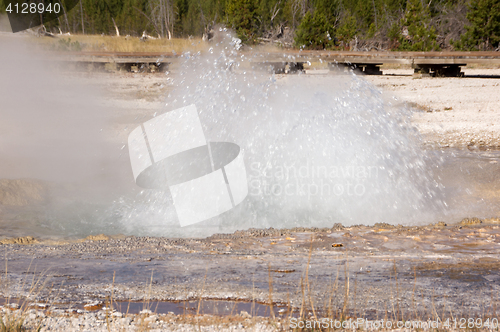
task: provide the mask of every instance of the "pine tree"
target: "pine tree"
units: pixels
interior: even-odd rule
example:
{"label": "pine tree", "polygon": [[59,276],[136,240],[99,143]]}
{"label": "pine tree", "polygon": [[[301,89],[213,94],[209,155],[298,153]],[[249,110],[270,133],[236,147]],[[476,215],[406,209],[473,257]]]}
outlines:
{"label": "pine tree", "polygon": [[147,13],[147,0],[123,0],[122,7],[118,16],[115,20],[120,29],[121,34],[124,35],[140,36],[144,30],[153,29],[148,19],[141,13]]}
{"label": "pine tree", "polygon": [[357,32],[357,21],[354,15],[351,14],[349,10],[347,10],[340,21],[339,27],[335,30],[335,35],[340,44],[341,47],[346,48],[349,46],[349,42],[354,38]]}
{"label": "pine tree", "polygon": [[309,12],[307,12],[297,29],[295,39],[295,45],[300,48],[315,49],[320,50],[329,48],[333,45],[333,41],[330,35],[331,28],[323,12],[315,11],[314,16]]}
{"label": "pine tree", "polygon": [[275,27],[283,24],[286,20],[285,18],[286,6],[285,2],[281,0],[255,0],[257,4],[257,10],[256,8],[258,24],[257,31],[259,35],[268,35],[273,32]]}
{"label": "pine tree", "polygon": [[256,29],[257,29],[256,19],[256,15],[255,0],[229,0],[226,5],[226,13],[229,25],[236,30],[239,38],[244,42],[254,42]]}
{"label": "pine tree", "polygon": [[423,7],[421,0],[408,0],[405,15],[401,22],[401,26],[405,31],[405,33],[400,33],[399,38],[399,50],[418,51],[427,51],[438,50],[439,46],[436,41],[437,37],[434,27],[430,25],[430,13],[427,6]]}
{"label": "pine tree", "polygon": [[324,14],[326,18],[329,22],[333,22],[338,13],[339,9],[340,11],[341,4],[340,0],[316,0],[313,2],[314,10],[318,11]]}
{"label": "pine tree", "polygon": [[500,45],[500,0],[472,0],[469,6],[467,15],[470,25],[466,26],[466,33],[461,37],[460,41],[454,44],[455,48],[466,50],[485,50],[493,48],[498,48]]}

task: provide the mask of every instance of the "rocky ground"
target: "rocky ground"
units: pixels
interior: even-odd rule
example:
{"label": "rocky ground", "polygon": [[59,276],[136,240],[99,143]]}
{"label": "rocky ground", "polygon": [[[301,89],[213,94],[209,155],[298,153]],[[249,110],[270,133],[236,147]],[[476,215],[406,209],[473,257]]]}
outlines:
{"label": "rocky ground", "polygon": [[[273,304],[275,314],[283,324],[288,324],[287,318],[314,315],[336,319],[347,317],[377,319],[388,317],[394,320],[446,318],[451,317],[495,318],[499,286],[500,218],[483,219],[470,218],[453,225],[443,223],[419,227],[409,227],[378,224],[373,227],[359,226],[347,227],[337,224],[328,229],[252,229],[231,234],[220,234],[202,239],[172,239],[148,237],[101,236],[55,244],[49,241],[38,242],[33,239],[13,239],[14,244],[3,244],[2,250],[6,260],[2,281],[4,299],[11,297],[11,303],[20,298],[45,309],[44,313],[29,311],[27,315],[45,325],[43,330],[54,330],[70,326],[87,330],[99,327],[104,330],[109,324],[139,328],[147,315],[150,328],[183,328],[181,323],[195,313],[215,314],[209,306],[196,306],[201,301],[222,302],[231,307],[238,301]],[[251,326],[257,329],[274,327],[262,319],[252,320],[248,312],[268,318],[269,312],[260,305],[260,312],[231,310],[238,318],[231,323],[232,328]],[[153,305],[154,301],[180,301],[179,308],[193,301],[192,311],[182,313],[179,309],[169,315]],[[149,308],[152,312],[143,311],[141,315],[127,315],[129,302],[141,304],[142,309]],[[193,328],[192,321],[186,328]]]}
{"label": "rocky ground", "polygon": [[89,331],[103,332],[108,331],[181,331],[185,332],[206,331],[245,331],[249,330],[266,332],[271,331],[284,330],[284,321],[280,319],[267,319],[256,317],[252,318],[249,314],[234,315],[229,318],[225,318],[209,315],[186,316],[171,314],[157,314],[145,309],[140,314],[128,315],[109,309],[105,309],[92,312],[80,310],[63,310],[57,309],[49,312],[33,309],[6,309],[2,308],[1,313],[7,323],[18,324],[22,322],[22,326],[28,330],[45,331],[66,331],[70,332]]}

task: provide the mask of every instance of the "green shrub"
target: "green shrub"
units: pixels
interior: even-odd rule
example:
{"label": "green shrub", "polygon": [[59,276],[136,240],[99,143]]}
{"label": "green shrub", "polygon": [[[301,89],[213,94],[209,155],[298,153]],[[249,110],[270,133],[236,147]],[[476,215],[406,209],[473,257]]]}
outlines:
{"label": "green shrub", "polygon": [[333,46],[333,41],[330,35],[330,27],[324,14],[317,11],[313,15],[309,12],[307,12],[297,29],[295,37],[295,44],[297,47],[317,50],[327,49]]}
{"label": "green shrub", "polygon": [[251,43],[255,41],[255,33],[257,29],[256,25],[256,14],[255,1],[251,0],[229,0],[227,3],[226,13],[228,18],[228,22],[231,27],[235,29],[237,33],[239,38],[245,43]]}
{"label": "green shrub", "polygon": [[472,0],[468,7],[467,18],[471,24],[465,26],[466,32],[462,35],[460,40],[453,43],[454,47],[460,50],[486,50],[500,47],[500,0]]}
{"label": "green shrub", "polygon": [[[401,22],[397,33],[396,34],[392,27],[390,33],[391,37],[398,36],[399,48],[397,49],[407,51],[428,51],[439,50],[439,46],[437,42],[437,37],[435,28],[430,23],[430,13],[427,6],[423,6],[421,0],[408,0],[406,12]],[[404,34],[400,31],[405,28],[407,29],[407,34]]]}

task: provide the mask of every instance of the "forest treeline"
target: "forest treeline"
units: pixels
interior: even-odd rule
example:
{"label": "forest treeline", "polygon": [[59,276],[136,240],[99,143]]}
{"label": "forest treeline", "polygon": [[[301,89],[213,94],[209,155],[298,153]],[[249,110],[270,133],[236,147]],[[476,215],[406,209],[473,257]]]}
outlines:
{"label": "forest treeline", "polygon": [[[215,26],[220,24],[233,28],[244,43],[262,43],[267,42],[305,49],[388,50],[426,51],[447,49],[454,50],[498,50],[500,39],[500,0],[79,0],[76,6],[46,27],[59,32],[94,34],[141,36],[144,32],[149,35],[164,38],[199,36],[208,35]],[[0,12],[5,12],[7,0],[0,0]],[[71,0],[58,0],[64,6]]]}

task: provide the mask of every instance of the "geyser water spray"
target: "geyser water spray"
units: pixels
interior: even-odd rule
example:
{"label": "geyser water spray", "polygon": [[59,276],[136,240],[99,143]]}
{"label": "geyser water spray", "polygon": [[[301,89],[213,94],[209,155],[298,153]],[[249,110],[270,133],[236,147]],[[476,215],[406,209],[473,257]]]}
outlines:
{"label": "geyser water spray", "polygon": [[[232,142],[244,151],[242,161],[246,170],[248,194],[241,203],[219,215],[182,227],[168,186],[145,190],[132,202],[120,203],[121,224],[128,233],[186,236],[196,236],[256,227],[270,227],[279,228],[300,226],[331,227],[336,221],[346,225],[385,222],[396,224],[410,224],[433,221],[436,213],[443,212],[442,187],[434,176],[434,170],[440,164],[421,148],[417,130],[410,123],[410,110],[396,106],[363,78],[350,73],[346,75],[296,75],[278,76],[259,70],[262,66],[252,53],[238,51],[233,38],[227,30],[221,29],[207,53],[183,54],[182,70],[174,80],[174,88],[167,97],[164,112],[168,113],[194,104],[207,142]],[[163,172],[156,181],[165,181]],[[190,128],[177,128],[184,132]]]}

